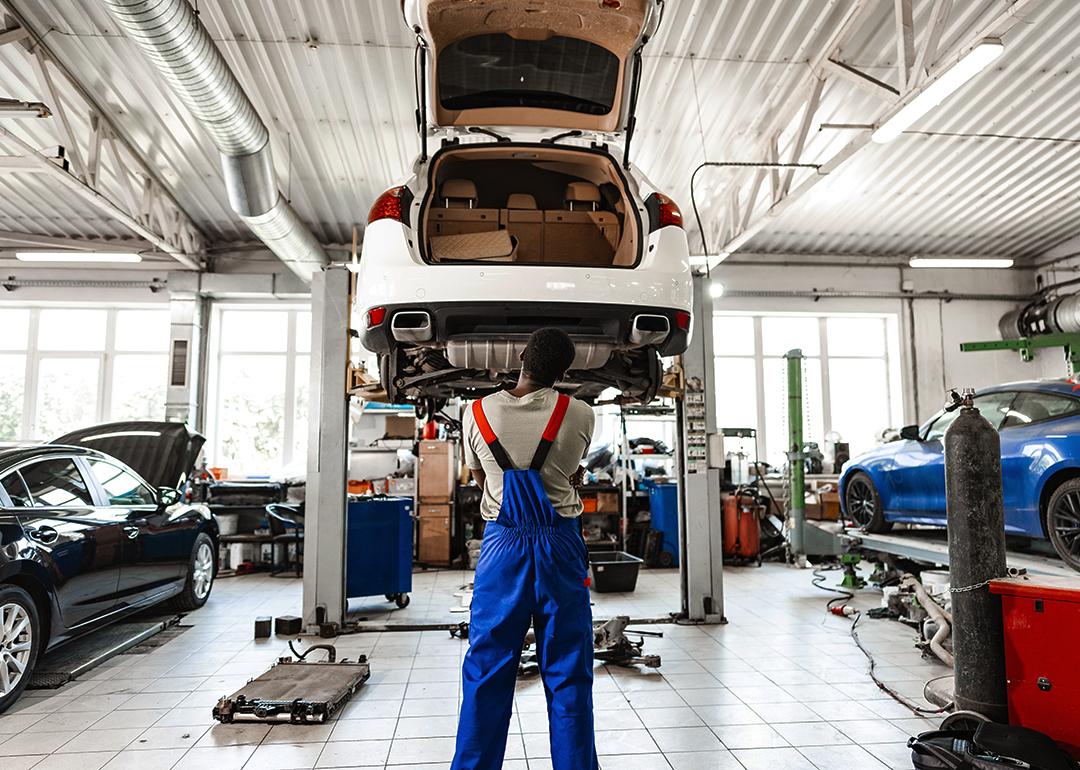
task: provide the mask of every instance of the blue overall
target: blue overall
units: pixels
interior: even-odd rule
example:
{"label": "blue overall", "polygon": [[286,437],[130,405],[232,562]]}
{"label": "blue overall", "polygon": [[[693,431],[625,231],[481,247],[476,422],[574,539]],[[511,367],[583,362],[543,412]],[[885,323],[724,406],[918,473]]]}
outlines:
{"label": "blue overall", "polygon": [[488,424],[479,400],[473,403],[474,418],[503,473],[503,499],[497,519],[487,523],[474,581],[469,633],[470,645],[463,664],[463,698],[452,770],[500,770],[503,762],[520,657],[530,622],[535,630],[537,658],[547,700],[553,770],[598,770],[593,731],[593,632],[587,575],[588,557],[577,520],[558,515],[548,497],[539,474],[570,399],[561,395],[529,470],[515,469]]}

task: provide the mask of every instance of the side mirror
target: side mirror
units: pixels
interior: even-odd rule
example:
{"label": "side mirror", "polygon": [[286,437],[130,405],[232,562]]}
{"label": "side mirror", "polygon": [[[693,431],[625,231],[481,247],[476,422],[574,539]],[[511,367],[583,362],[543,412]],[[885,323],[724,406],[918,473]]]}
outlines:
{"label": "side mirror", "polygon": [[907,440],[920,441],[921,439],[919,425],[908,425],[900,429],[900,438]]}
{"label": "side mirror", "polygon": [[159,504],[163,507],[167,508],[180,502],[182,498],[180,491],[174,488],[168,487],[159,487],[157,490]]}

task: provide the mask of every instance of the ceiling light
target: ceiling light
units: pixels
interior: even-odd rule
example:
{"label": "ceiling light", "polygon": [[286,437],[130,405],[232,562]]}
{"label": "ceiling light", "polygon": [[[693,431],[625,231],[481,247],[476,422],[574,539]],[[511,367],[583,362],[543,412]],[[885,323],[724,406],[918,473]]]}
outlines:
{"label": "ceiling light", "polygon": [[709,293],[712,298],[721,298],[724,294],[724,285],[718,281],[712,281],[709,287]]}
{"label": "ceiling light", "polygon": [[1014,259],[1004,258],[934,258],[916,257],[909,260],[910,267],[915,268],[989,268],[1000,269],[1011,268],[1014,263]]}
{"label": "ceiling light", "polygon": [[79,252],[69,251],[65,252],[35,251],[28,252],[16,252],[16,259],[28,262],[72,262],[95,263],[138,263],[142,261],[142,256],[134,252]]}
{"label": "ceiling light", "polygon": [[986,39],[977,44],[965,55],[945,71],[914,98],[883,124],[874,131],[872,138],[876,143],[886,143],[894,139],[987,67],[1005,50],[1000,40],[994,39]]}

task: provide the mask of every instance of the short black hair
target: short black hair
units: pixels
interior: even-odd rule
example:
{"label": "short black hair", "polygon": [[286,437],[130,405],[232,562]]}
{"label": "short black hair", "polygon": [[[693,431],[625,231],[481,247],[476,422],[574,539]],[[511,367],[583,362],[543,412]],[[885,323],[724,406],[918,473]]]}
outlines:
{"label": "short black hair", "polygon": [[575,345],[567,333],[558,328],[549,327],[536,330],[530,336],[522,355],[522,371],[533,380],[550,386],[558,382],[573,363],[575,356]]}

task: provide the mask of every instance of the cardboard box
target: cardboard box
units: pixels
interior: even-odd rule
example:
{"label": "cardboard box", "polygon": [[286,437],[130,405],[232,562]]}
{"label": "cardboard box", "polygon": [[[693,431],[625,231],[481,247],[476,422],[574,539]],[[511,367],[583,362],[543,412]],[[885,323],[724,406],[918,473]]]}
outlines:
{"label": "cardboard box", "polygon": [[598,492],[596,495],[597,504],[596,505],[596,511],[600,513],[619,513],[619,492]]}
{"label": "cardboard box", "polygon": [[451,506],[447,504],[441,504],[421,503],[417,508],[419,518],[442,518],[449,519],[451,514]]}
{"label": "cardboard box", "polygon": [[840,500],[840,496],[838,492],[820,492],[819,498],[822,508],[822,520],[831,521],[839,521],[841,508]]}
{"label": "cardboard box", "polygon": [[386,416],[385,431],[386,438],[397,438],[410,439],[414,437],[416,432],[416,422],[415,417],[408,415],[401,415],[391,414]]}
{"label": "cardboard box", "polygon": [[453,443],[443,441],[421,441],[419,448],[419,458],[417,476],[417,496],[420,502],[449,503],[452,499],[454,486],[456,481],[456,454]]}
{"label": "cardboard box", "polygon": [[450,517],[425,517],[421,516],[417,521],[418,531],[418,559],[421,563],[434,564],[448,564],[450,560]]}

